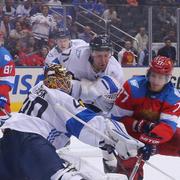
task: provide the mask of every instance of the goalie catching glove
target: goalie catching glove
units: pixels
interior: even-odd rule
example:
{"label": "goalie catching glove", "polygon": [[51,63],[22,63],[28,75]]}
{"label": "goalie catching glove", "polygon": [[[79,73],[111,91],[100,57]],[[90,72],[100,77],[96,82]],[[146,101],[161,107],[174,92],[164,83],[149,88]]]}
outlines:
{"label": "goalie catching glove", "polygon": [[137,155],[138,149],[144,146],[145,145],[141,142],[131,137],[127,132],[123,124],[116,121],[107,119],[106,122],[106,130],[105,134],[113,140],[114,141],[113,145],[112,143],[105,140],[100,142],[100,148],[104,149],[102,150],[107,150],[110,154],[114,149],[122,159],[127,159],[131,157],[135,157]]}

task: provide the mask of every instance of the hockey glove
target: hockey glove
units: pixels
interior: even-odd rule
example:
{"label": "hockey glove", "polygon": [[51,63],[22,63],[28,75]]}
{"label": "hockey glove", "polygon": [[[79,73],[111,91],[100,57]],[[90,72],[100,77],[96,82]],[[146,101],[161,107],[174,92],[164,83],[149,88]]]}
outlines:
{"label": "hockey glove", "polygon": [[133,128],[134,126],[133,130],[140,133],[147,133],[151,130],[152,130],[155,125],[155,123],[150,122],[146,120],[142,119],[143,120],[135,121],[133,124]]}
{"label": "hockey glove", "polygon": [[0,108],[3,108],[4,110],[6,103],[7,105],[7,101],[8,101],[6,97],[2,95],[0,95]]}
{"label": "hockey glove", "polygon": [[156,145],[160,144],[160,143],[162,139],[162,138],[158,136],[154,133],[145,134],[145,133],[141,135],[139,139],[140,141],[146,144]]}
{"label": "hockey glove", "polygon": [[[137,154],[138,149],[144,146],[144,144],[137,140],[131,137],[127,132],[123,124],[116,121],[111,120],[107,120],[106,123],[107,128],[105,133],[115,142],[112,144],[110,144],[113,148],[114,147],[120,157],[124,159],[128,159],[128,158],[136,156]],[[105,140],[105,144],[109,144],[109,142],[106,142]]]}
{"label": "hockey glove", "polygon": [[146,145],[138,150],[138,154],[141,155],[142,154],[143,161],[144,160],[149,160],[150,156],[155,154],[156,152],[156,146],[154,145],[146,144]]}

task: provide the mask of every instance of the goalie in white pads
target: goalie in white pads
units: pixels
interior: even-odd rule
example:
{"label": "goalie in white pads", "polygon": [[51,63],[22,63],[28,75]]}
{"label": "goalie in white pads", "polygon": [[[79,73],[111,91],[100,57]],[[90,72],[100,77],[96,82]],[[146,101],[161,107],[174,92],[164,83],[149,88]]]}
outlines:
{"label": "goalie in white pads", "polygon": [[[68,141],[70,136],[72,135],[76,137],[81,141],[96,147],[103,147],[108,145],[112,147],[121,157],[126,158],[132,157],[137,155],[137,150],[144,145],[144,144],[131,138],[126,132],[123,126],[119,123],[105,119],[101,116],[97,116],[94,112],[85,108],[69,94],[71,89],[70,77],[67,73],[65,69],[58,65],[52,65],[46,69],[44,82],[41,82],[31,89],[28,97],[25,101],[19,113],[15,114],[2,126],[3,136],[0,140],[0,177],[4,180],[11,180],[9,179],[17,180],[21,179],[32,180],[72,180],[70,179],[76,180],[85,178],[82,174],[78,174],[78,172],[72,172],[64,165],[64,161],[60,158],[56,152],[56,150],[65,146]],[[85,122],[107,136],[112,139],[113,143],[108,142],[102,137],[97,135],[91,130],[66,113],[59,110],[55,104],[59,104],[73,114],[79,117]]]}

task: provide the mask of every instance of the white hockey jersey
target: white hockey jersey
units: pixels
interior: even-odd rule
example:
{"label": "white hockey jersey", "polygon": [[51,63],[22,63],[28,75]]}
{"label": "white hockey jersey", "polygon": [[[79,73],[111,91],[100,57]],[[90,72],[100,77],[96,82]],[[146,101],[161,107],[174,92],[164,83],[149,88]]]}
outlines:
{"label": "white hockey jersey", "polygon": [[82,46],[86,46],[88,45],[84,40],[78,39],[74,39],[70,41],[70,48],[66,49],[62,52],[58,47],[57,45],[49,51],[49,52],[45,60],[45,64],[50,64],[54,63],[55,64],[60,64],[58,63],[62,60],[61,59],[65,60],[68,59],[71,53],[71,49],[74,47]]}
{"label": "white hockey jersey", "polygon": [[30,90],[30,94],[25,101],[19,113],[13,114],[11,118],[7,121],[5,123],[2,127],[2,129],[8,128],[24,132],[29,132],[39,134],[45,138],[54,145],[56,149],[63,147],[68,141],[70,136],[73,135],[80,139],[83,142],[94,146],[98,146],[100,141],[102,141],[101,137],[96,136],[93,132],[73,118],[68,114],[59,109],[56,105],[58,104],[77,116],[89,124],[97,129],[104,134],[106,128],[105,119],[101,116],[97,116],[93,111],[89,110],[84,107],[77,101],[71,96],[59,90],[55,89],[50,89],[43,85],[43,82],[40,82]]}
{"label": "white hockey jersey", "polygon": [[88,44],[85,46],[86,45],[78,46],[72,46],[72,47],[68,55],[69,56],[61,56],[57,59],[51,62],[47,60],[46,61],[47,64],[53,63],[62,64],[65,68],[66,66],[67,70],[71,72],[74,76],[74,78],[81,80],[82,79],[86,79],[92,81],[96,80],[99,77],[103,77],[101,76],[108,75],[114,77],[121,85],[124,81],[124,77],[123,72],[121,66],[116,59],[112,56],[111,57],[107,66],[106,70],[103,72],[96,73],[92,68],[90,61],[89,63],[90,53],[90,48]]}

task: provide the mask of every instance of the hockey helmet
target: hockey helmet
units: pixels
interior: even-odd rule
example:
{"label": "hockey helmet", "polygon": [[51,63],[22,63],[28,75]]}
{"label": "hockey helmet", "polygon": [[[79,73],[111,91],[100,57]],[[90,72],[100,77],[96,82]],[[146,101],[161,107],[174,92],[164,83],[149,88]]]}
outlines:
{"label": "hockey helmet", "polygon": [[149,70],[147,71],[151,72],[152,71],[160,74],[167,75],[172,75],[173,65],[173,63],[171,59],[163,56],[158,56],[154,58],[151,62],[149,66]]}
{"label": "hockey helmet", "polygon": [[110,37],[107,35],[99,35],[95,37],[90,41],[90,48],[93,50],[101,51],[106,50],[112,50],[112,44],[110,40]]}
{"label": "hockey helmet", "polygon": [[70,33],[68,29],[64,29],[66,30],[56,30],[54,33],[54,37],[55,39],[60,38],[61,39],[66,38],[70,38]]}
{"label": "hockey helmet", "polygon": [[68,72],[62,65],[56,64],[52,64],[47,66],[44,72],[45,79],[44,80],[44,84],[49,88],[55,89],[59,89],[67,93],[70,93],[71,89],[71,82],[72,76]]}

